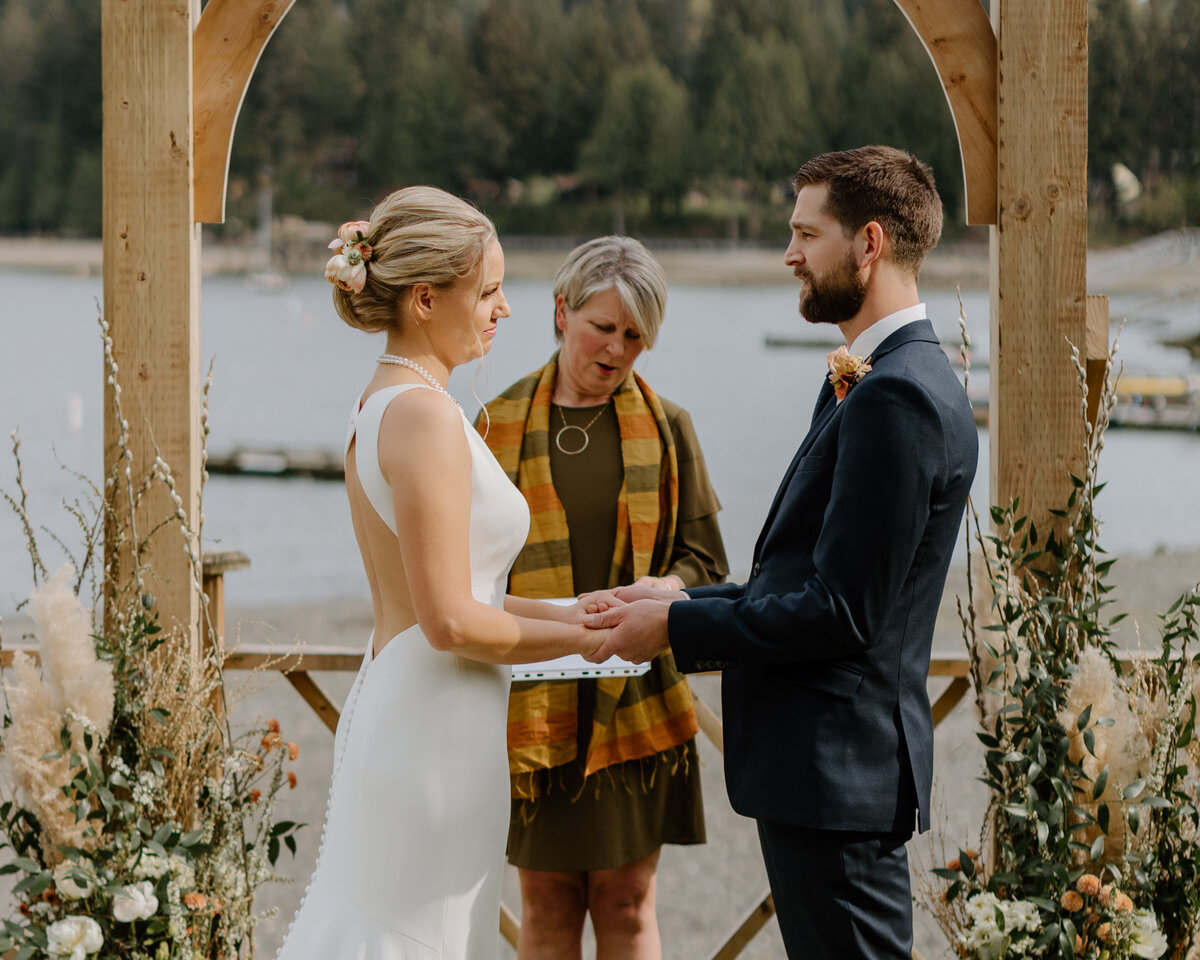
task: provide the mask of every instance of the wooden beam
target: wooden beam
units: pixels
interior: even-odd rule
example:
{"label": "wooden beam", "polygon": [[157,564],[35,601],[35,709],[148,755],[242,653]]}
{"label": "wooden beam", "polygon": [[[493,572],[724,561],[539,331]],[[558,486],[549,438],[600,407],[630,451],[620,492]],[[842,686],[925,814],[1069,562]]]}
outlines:
{"label": "wooden beam", "polygon": [[217,223],[224,221],[229,159],[236,120],[253,72],[269,39],[296,0],[209,0],[196,27],[194,47],[195,145],[195,218],[197,222]]}
{"label": "wooden beam", "polygon": [[1100,398],[1108,371],[1107,359],[1109,347],[1109,298],[1105,295],[1088,295],[1086,301],[1086,349],[1084,353],[1088,396],[1088,422],[1095,426]]}
{"label": "wooden beam", "polygon": [[1019,496],[1021,513],[1032,517],[1043,536],[1056,526],[1046,511],[1066,505],[1070,490],[1068,472],[1082,476],[1084,425],[1068,341],[1082,348],[1086,341],[1087,0],[992,0],[998,40],[998,222],[991,237],[991,325],[989,423],[992,503],[1006,505]]}
{"label": "wooden beam", "polygon": [[[200,463],[198,238],[192,212],[191,38],[195,10],[190,0],[102,0],[103,176],[103,304],[122,391],[118,418],[112,385],[105,386],[104,431],[106,476],[116,469],[122,481],[128,470],[134,486],[152,469],[157,451],[169,466],[191,523],[197,526]],[[198,572],[185,552],[185,540],[174,517],[175,507],[163,485],[154,483],[133,515],[138,538],[166,520],[139,558],[145,577],[145,591],[154,595],[163,628],[183,628],[195,643],[199,618]],[[132,572],[128,548],[117,554],[113,529],[106,538],[106,555],[122,580]],[[117,519],[129,530],[128,494],[118,488]],[[122,418],[128,423],[130,461],[126,464],[119,443]]]}
{"label": "wooden beam", "polygon": [[774,915],[775,911],[772,895],[768,891],[751,910],[746,913],[735,930],[719,948],[710,956],[710,960],[733,960],[738,957],[749,943]]}
{"label": "wooden beam", "polygon": [[996,224],[997,198],[997,47],[996,35],[979,0],[895,0],[926,48],[936,68],[954,120],[962,157],[966,205],[966,221],[970,224]]}
{"label": "wooden beam", "polygon": [[340,716],[339,710],[305,671],[293,671],[285,673],[287,680],[299,693],[331,732],[336,735],[336,731]]}

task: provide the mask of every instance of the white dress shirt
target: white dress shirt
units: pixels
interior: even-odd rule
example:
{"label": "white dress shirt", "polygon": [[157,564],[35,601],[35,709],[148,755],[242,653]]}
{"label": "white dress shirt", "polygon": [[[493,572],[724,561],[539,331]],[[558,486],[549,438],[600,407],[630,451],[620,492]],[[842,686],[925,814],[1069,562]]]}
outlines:
{"label": "white dress shirt", "polygon": [[878,320],[859,334],[847,349],[850,354],[865,358],[870,357],[873,353],[886,338],[907,324],[927,318],[926,306],[924,302],[899,310]]}

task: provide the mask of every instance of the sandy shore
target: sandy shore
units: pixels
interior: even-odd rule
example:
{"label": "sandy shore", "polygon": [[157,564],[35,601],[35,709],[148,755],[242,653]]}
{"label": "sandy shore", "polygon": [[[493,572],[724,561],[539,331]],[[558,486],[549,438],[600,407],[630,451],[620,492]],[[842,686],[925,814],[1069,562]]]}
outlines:
{"label": "sandy shore", "polygon": [[[1088,289],[1105,293],[1171,292],[1184,296],[1200,296],[1200,230],[1168,232],[1118,248],[1091,250],[1088,259]],[[672,283],[751,284],[795,282],[782,263],[783,248],[732,246],[719,243],[686,246],[649,242]],[[99,239],[79,240],[0,237],[0,269],[48,271],[97,276],[102,268],[102,247]],[[933,252],[922,270],[923,286],[985,288],[988,283],[988,244],[978,240],[943,244]],[[326,224],[291,224],[278,242],[283,269],[293,274],[319,275],[326,256],[324,244],[334,229]],[[513,279],[550,279],[570,246],[566,243],[534,246],[518,237],[506,247],[506,274]],[[244,244],[202,243],[202,272],[207,275],[262,271],[261,252]]]}
{"label": "sandy shore", "polygon": [[[659,914],[666,959],[688,960],[709,955],[768,890],[753,823],[732,812],[725,793],[719,751],[702,736],[700,744],[709,840],[703,847],[665,847],[660,867]],[[232,674],[231,690],[245,682],[235,714],[239,721],[249,722],[256,716],[278,717],[285,735],[301,744],[300,788],[284,797],[279,814],[310,824],[301,834],[299,857],[282,865],[296,883],[265,888],[261,905],[279,907],[280,915],[261,926],[257,955],[270,957],[300,896],[316,852],[330,769],[332,738],[291,687],[276,676]],[[921,872],[946,849],[975,844],[986,801],[985,790],[974,780],[982,765],[972,701],[969,695],[936,731],[935,829],[911,843],[915,873]],[[230,610],[230,643],[249,642],[336,644],[361,650],[370,631],[370,609],[361,598],[316,604]],[[1116,607],[1130,615],[1117,634],[1122,645],[1137,646],[1139,628],[1148,643],[1157,639],[1157,616],[1200,578],[1199,551],[1121,558],[1111,576]],[[965,594],[965,569],[953,570],[943,601],[934,644],[935,651],[957,654],[963,650],[954,597]],[[917,947],[927,960],[952,957],[943,935],[925,912],[917,909]],[[741,955],[747,960],[784,960],[785,955],[774,920]],[[353,680],[351,674],[321,674],[314,679],[340,704]],[[719,680],[713,675],[693,679],[694,691],[720,714]],[[507,870],[504,900],[519,914],[519,897],[514,872]],[[931,697],[937,698],[947,681],[930,682]]]}
{"label": "sandy shore", "polygon": [[[709,841],[705,846],[664,848],[660,869],[658,911],[666,960],[689,960],[710,955],[768,890],[753,824],[730,810],[723,782],[721,758],[715,747],[701,735],[700,745]],[[308,824],[298,835],[299,856],[280,861],[281,872],[293,881],[264,887],[258,907],[279,911],[259,928],[256,955],[272,957],[302,894],[317,852],[331,767],[332,735],[279,674],[231,672],[227,678],[236,728],[270,716],[279,720],[285,737],[300,744],[299,787],[283,794],[276,816]],[[932,862],[961,845],[976,846],[987,792],[975,780],[982,766],[972,698],[969,694],[936,730],[934,829],[910,843],[914,876],[920,879]],[[272,643],[285,650],[299,644],[332,644],[362,650],[371,629],[370,604],[362,597],[313,603],[230,608],[227,621],[227,643]],[[1158,641],[1158,618],[1181,593],[1200,581],[1199,550],[1120,557],[1110,576],[1115,603],[1110,612],[1129,614],[1116,633],[1119,643],[1132,648]],[[952,569],[940,611],[934,641],[934,653],[961,654],[963,646],[955,605],[956,597],[965,595],[965,568]],[[917,906],[916,946],[926,960],[954,957],[932,917]],[[772,920],[741,955],[746,960],[785,960],[776,923]],[[353,678],[352,673],[317,673],[312,678],[338,704],[343,702]],[[719,679],[702,675],[692,680],[694,692],[720,714]],[[30,629],[27,620],[14,616],[3,623],[3,639],[12,644]],[[519,915],[519,895],[514,871],[508,868],[505,880],[504,900]],[[930,698],[937,699],[948,681],[930,680]],[[512,960],[514,954],[504,946],[501,957]],[[595,957],[590,943],[584,957]]]}

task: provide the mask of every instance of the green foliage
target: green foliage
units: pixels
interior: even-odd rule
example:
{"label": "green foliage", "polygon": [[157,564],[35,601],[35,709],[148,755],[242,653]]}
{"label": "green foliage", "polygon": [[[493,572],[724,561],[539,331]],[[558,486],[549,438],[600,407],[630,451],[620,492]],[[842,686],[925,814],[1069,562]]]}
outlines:
{"label": "green foliage", "polygon": [[[228,232],[256,219],[260,185],[272,189],[275,213],[337,221],[363,211],[388,190],[413,182],[431,183],[473,196],[492,213],[537,233],[551,232],[578,199],[571,190],[585,176],[592,200],[613,190],[630,217],[647,204],[643,230],[711,235],[721,227],[683,215],[680,199],[690,188],[714,194],[711,219],[731,213],[753,222],[785,189],[791,174],[809,155],[879,141],[909,149],[934,167],[951,224],[962,218],[962,168],[952,119],[930,58],[892,0],[306,0],[293,7],[264,51],[241,111],[231,159]],[[1193,0],[1091,0],[1089,177],[1096,215],[1116,229],[1156,229],[1199,220],[1195,186],[1200,174],[1200,6]],[[0,0],[0,228],[0,232],[97,233],[100,223],[100,4],[92,0]],[[627,153],[628,138],[649,118],[679,140],[641,163]],[[522,192],[507,181],[557,177],[567,196],[507,214]],[[618,74],[622,91],[639,74],[644,91],[667,98],[621,123],[613,96]],[[1143,201],[1117,204],[1111,179],[1115,162],[1127,165],[1147,188]],[[615,133],[617,158],[603,157],[605,140]]]}
{"label": "green foliage", "polygon": [[[189,544],[194,540],[168,468],[160,459],[147,478],[126,477],[116,468],[103,488],[88,484],[87,503],[66,505],[84,536],[80,569],[65,568],[48,578],[36,541],[14,436],[18,494],[0,493],[17,515],[32,563],[41,670],[17,653],[4,678],[5,708],[0,733],[0,873],[14,879],[7,918],[0,921],[0,951],[23,960],[70,953],[58,948],[87,934],[87,953],[101,960],[230,960],[244,956],[259,917],[253,913],[253,895],[263,883],[278,879],[273,870],[284,846],[294,854],[297,822],[274,820],[274,802],[283,785],[297,783],[287,765],[299,751],[282,740],[277,722],[235,735],[225,717],[221,664],[215,644],[190,652],[191,637],[160,627],[153,597],[144,589],[150,572],[136,559],[151,538],[174,535],[182,522]],[[160,483],[167,486],[179,512],[135,543],[132,531],[142,498]],[[100,537],[132,559],[122,576],[115,563],[92,573],[93,609],[86,608],[78,593],[101,560]],[[114,396],[119,397],[106,328],[103,324]],[[199,592],[199,558],[193,554],[193,587]],[[127,451],[129,435],[122,429],[117,445]]]}
{"label": "green foliage", "polygon": [[[1122,959],[1152,940],[1163,949],[1135,955],[1183,957],[1200,923],[1200,820],[1195,797],[1200,761],[1195,742],[1196,690],[1200,689],[1200,585],[1181,598],[1164,618],[1158,656],[1126,664],[1112,640],[1107,575],[1113,563],[1099,545],[1097,466],[1113,395],[1115,375],[1103,387],[1097,426],[1087,429],[1084,476],[1069,476],[1071,492],[1063,508],[1049,510],[1041,533],[1016,502],[990,508],[990,534],[974,519],[974,531],[987,572],[988,611],[976,611],[973,582],[962,618],[981,721],[978,738],[984,748],[983,782],[991,794],[984,857],[965,855],[933,872],[945,882],[933,909],[952,938],[971,957],[1004,956],[1011,937],[1028,940],[1030,956]],[[1034,919],[1030,928],[1017,933],[986,927],[993,904],[1000,913],[1020,905]],[[1073,350],[1082,395],[1086,400],[1086,376]]]}

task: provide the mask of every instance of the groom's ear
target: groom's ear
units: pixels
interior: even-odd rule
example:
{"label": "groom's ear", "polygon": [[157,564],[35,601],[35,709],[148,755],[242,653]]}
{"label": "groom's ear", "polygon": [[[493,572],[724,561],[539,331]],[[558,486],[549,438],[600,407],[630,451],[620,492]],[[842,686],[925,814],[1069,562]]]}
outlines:
{"label": "groom's ear", "polygon": [[880,260],[886,258],[886,250],[891,246],[885,230],[878,221],[872,220],[862,226],[855,237],[855,241],[858,265],[860,269],[868,267]]}

